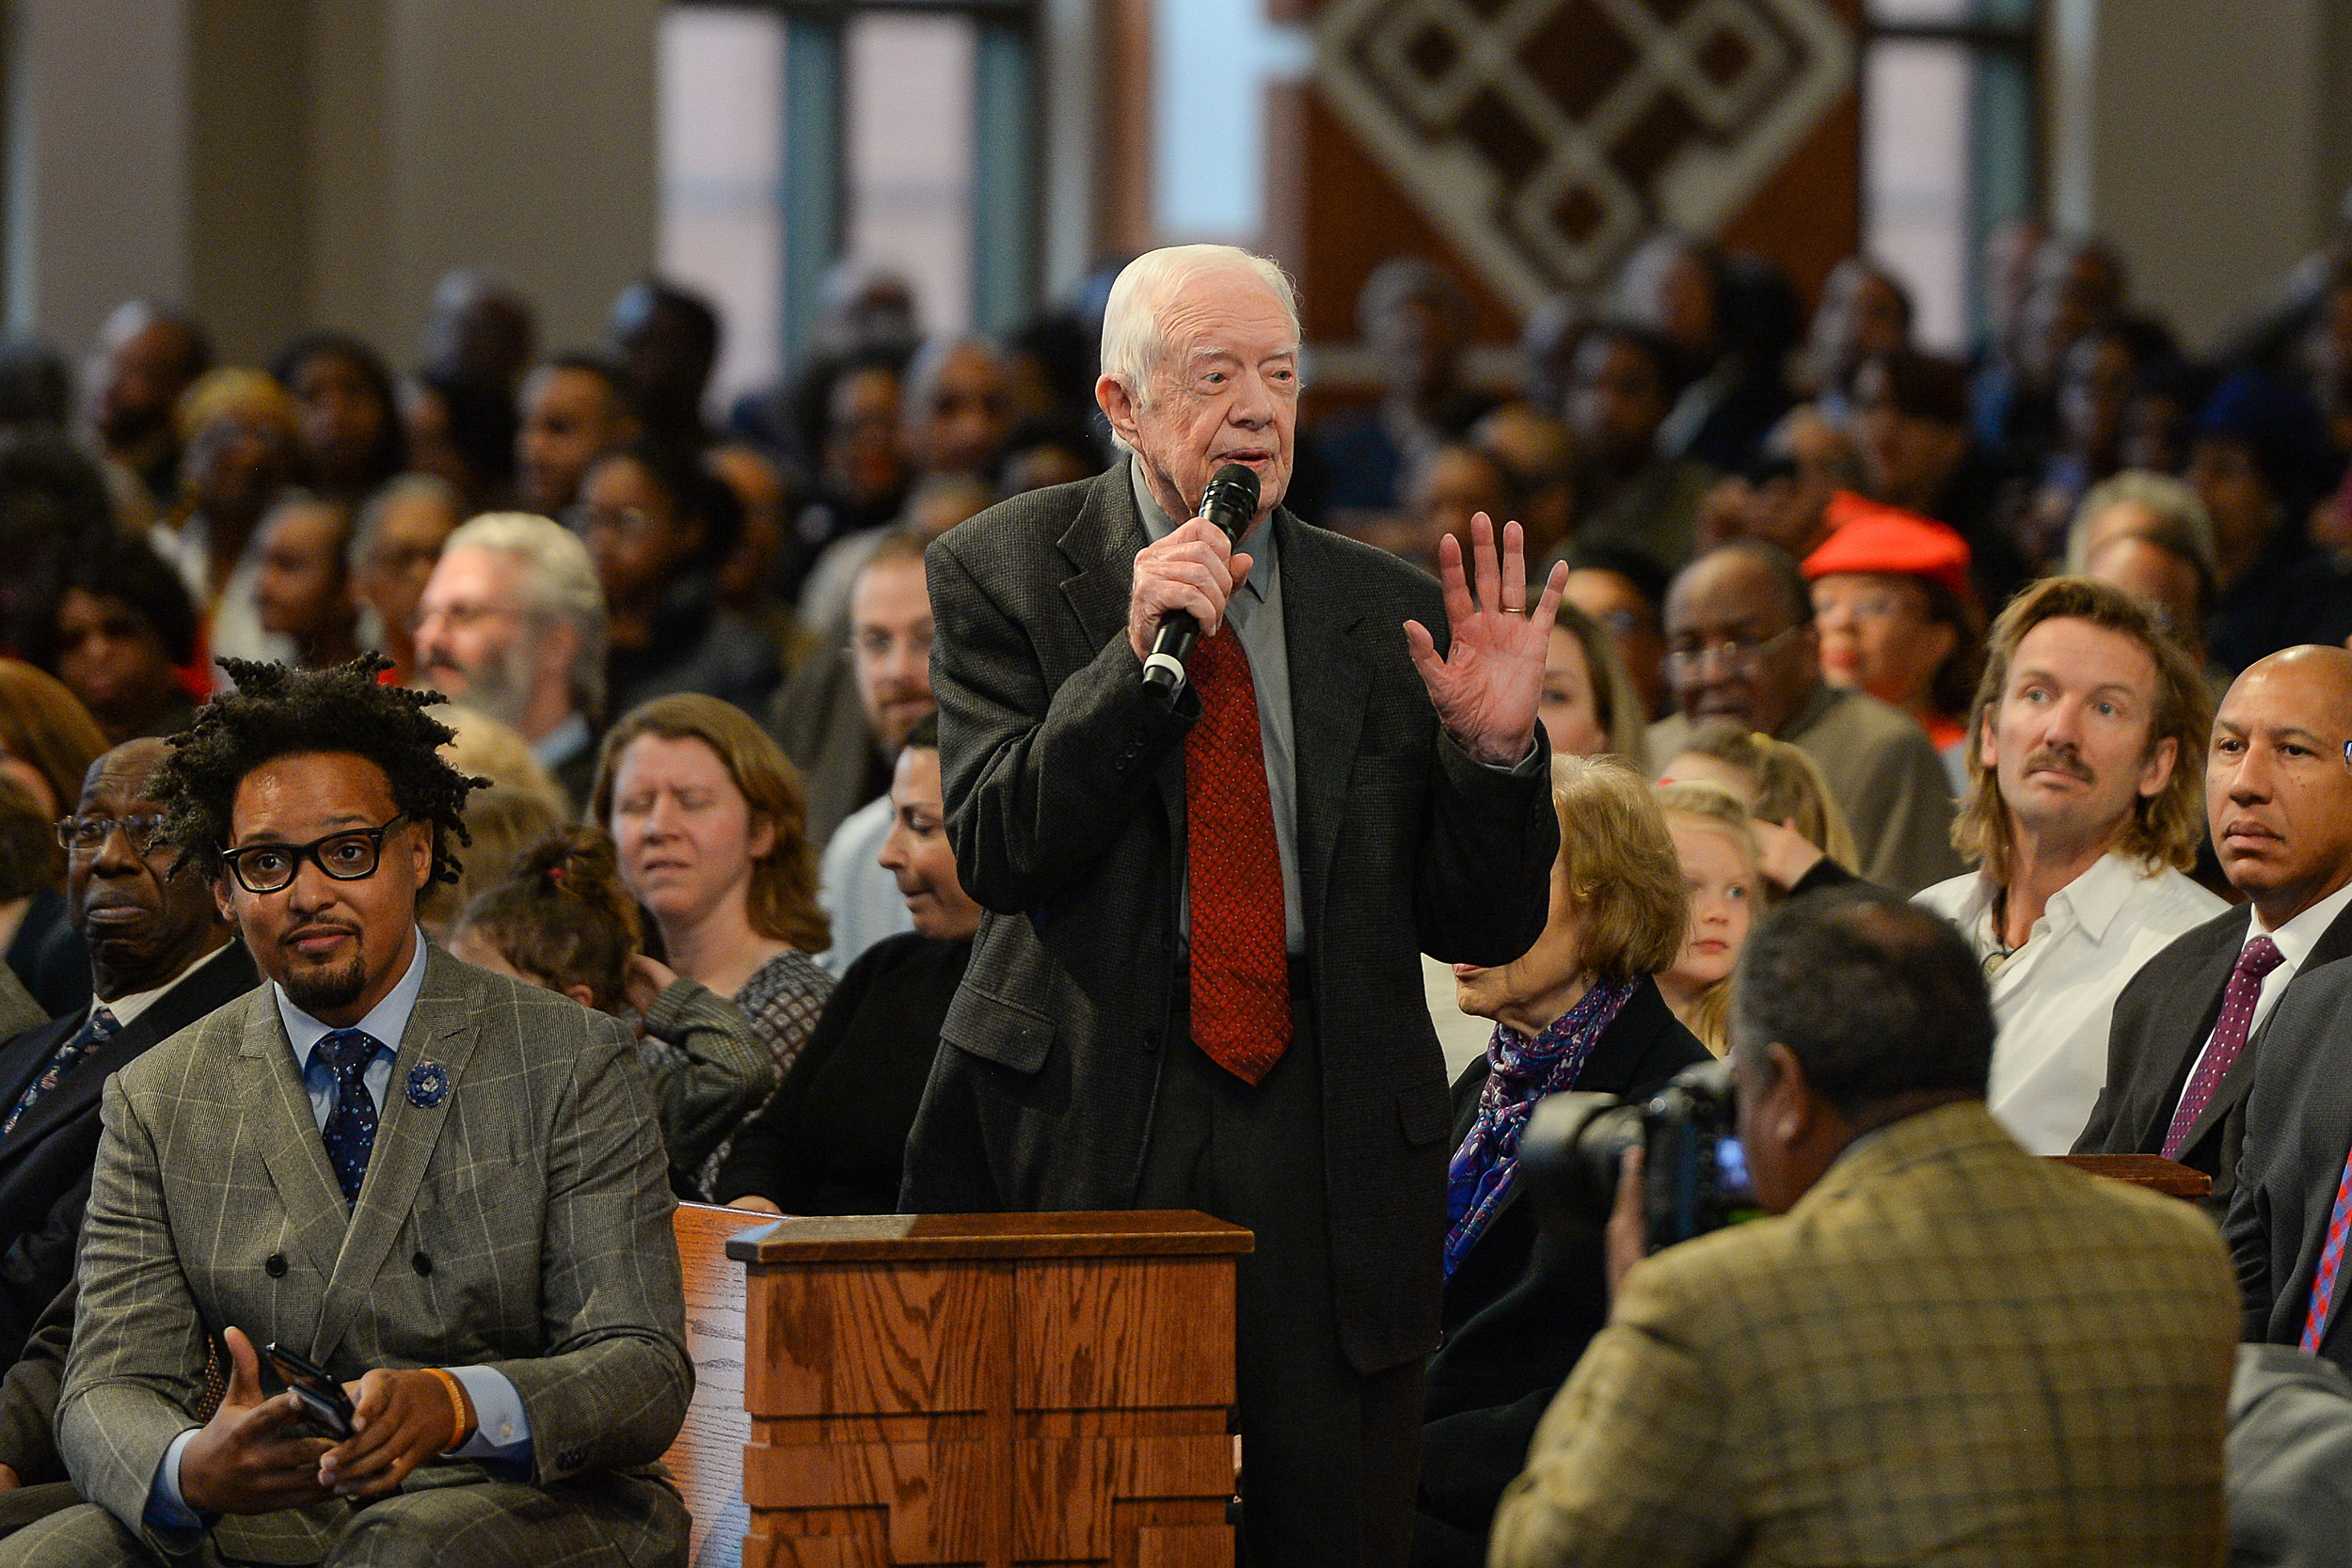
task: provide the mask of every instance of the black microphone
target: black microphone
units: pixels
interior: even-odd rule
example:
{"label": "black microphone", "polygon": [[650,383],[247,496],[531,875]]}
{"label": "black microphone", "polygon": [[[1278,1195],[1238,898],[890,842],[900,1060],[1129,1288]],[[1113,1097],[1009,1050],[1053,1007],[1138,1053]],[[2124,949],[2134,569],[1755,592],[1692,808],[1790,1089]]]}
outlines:
{"label": "black microphone", "polygon": [[[1240,464],[1228,464],[1214,475],[1203,491],[1200,515],[1225,531],[1230,545],[1236,546],[1259,510],[1260,482],[1255,471]],[[1199,641],[1200,626],[1192,613],[1178,609],[1165,615],[1157,626],[1150,654],[1144,663],[1143,680],[1147,688],[1173,701],[1186,679],[1185,664]]]}

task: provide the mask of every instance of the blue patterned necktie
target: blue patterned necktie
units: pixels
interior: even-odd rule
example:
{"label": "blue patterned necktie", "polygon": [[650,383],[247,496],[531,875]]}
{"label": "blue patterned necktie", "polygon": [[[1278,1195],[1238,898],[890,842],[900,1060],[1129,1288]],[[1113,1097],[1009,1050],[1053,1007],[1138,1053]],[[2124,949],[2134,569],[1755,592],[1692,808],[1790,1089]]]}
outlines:
{"label": "blue patterned necktie", "polygon": [[54,1053],[51,1059],[22,1094],[0,1125],[0,1137],[5,1137],[29,1111],[56,1087],[65,1077],[119,1033],[121,1027],[111,1011],[103,1006],[96,1008],[89,1020]]}
{"label": "blue patterned necktie", "polygon": [[312,1049],[333,1070],[337,1086],[336,1102],[322,1130],[326,1150],[348,1206],[355,1206],[367,1169],[378,1124],[377,1111],[363,1076],[381,1042],[360,1030],[337,1030],[322,1037]]}

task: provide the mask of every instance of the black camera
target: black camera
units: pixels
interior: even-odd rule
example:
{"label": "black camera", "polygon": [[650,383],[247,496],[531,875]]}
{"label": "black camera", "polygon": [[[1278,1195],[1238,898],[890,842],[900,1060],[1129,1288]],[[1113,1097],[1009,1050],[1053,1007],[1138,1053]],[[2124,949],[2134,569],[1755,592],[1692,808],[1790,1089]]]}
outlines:
{"label": "black camera", "polygon": [[1736,1100],[1728,1063],[1714,1060],[1685,1069],[1645,1104],[1629,1104],[1615,1096],[1570,1091],[1549,1096],[1537,1104],[1520,1138],[1519,1170],[1544,1229],[1560,1240],[1595,1240],[1604,1231],[1614,1205],[1625,1149],[1638,1143],[1644,1148],[1644,1209],[1651,1251],[1762,1214],[1736,1129]]}

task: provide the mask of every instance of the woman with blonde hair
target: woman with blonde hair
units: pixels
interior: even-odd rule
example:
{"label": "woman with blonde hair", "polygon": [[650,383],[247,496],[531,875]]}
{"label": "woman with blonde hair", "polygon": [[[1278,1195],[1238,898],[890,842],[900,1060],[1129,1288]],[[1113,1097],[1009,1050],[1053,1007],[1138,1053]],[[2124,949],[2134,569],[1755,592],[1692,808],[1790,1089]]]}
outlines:
{"label": "woman with blonde hair", "polygon": [[1856,879],[1861,858],[1851,830],[1818,765],[1802,748],[1722,719],[1696,725],[1686,738],[1683,750],[1666,763],[1658,782],[1662,784],[1704,783],[1723,789],[1748,809],[1764,876],[1786,897]]}
{"label": "woman with blonde hair", "polygon": [[1673,964],[1658,976],[1659,989],[1676,1016],[1717,1057],[1726,1053],[1731,976],[1745,939],[1772,901],[1753,817],[1741,800],[1711,784],[1690,783],[1660,784],[1657,794],[1678,856],[1689,903],[1688,926],[1680,951]]}
{"label": "woman with blonde hair", "polygon": [[[783,1079],[804,1044],[834,984],[813,958],[830,944],[828,919],[818,903],[816,860],[805,832],[805,798],[798,773],[771,737],[741,710],[717,698],[689,693],[655,698],[627,713],[604,737],[591,796],[591,818],[610,832],[617,847],[621,880],[651,915],[668,967],[735,1001],[749,1018]],[[697,1175],[706,1190],[727,1148],[723,1142]]]}
{"label": "woman with blonde hair", "polygon": [[1518,1141],[1539,1098],[1572,1088],[1645,1101],[1706,1053],[1670,1011],[1654,976],[1673,963],[1684,942],[1684,879],[1662,814],[1643,776],[1618,759],[1553,758],[1552,795],[1561,832],[1549,922],[1532,949],[1502,968],[1454,967],[1462,1009],[1494,1021],[1488,1050],[1454,1082],[1441,1345],[1428,1367],[1424,1409],[1422,1488],[1415,1560],[1484,1560],[1486,1536],[1502,1492],[1520,1467],[1536,1421],[1608,1312],[1600,1243],[1539,1246],[1532,1204],[1518,1202]]}

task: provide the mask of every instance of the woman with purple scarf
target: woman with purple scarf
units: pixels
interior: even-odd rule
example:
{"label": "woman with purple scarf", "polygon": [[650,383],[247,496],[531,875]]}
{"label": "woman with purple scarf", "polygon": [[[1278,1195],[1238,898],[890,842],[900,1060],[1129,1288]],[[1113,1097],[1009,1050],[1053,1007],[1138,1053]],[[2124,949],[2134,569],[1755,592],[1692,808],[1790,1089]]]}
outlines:
{"label": "woman with purple scarf", "polygon": [[1534,947],[1504,968],[1454,967],[1460,1009],[1496,1022],[1486,1055],[1468,1067],[1454,1087],[1455,1153],[1451,1163],[1443,1336],[1428,1370],[1414,1568],[1484,1565],[1489,1525],[1503,1488],[1521,1469],[1536,1424],[1608,1312],[1601,1244],[1564,1247],[1538,1234],[1532,1205],[1521,1201],[1518,1142],[1539,1098],[1572,1088],[1644,1101],[1708,1053],[1670,1011],[1652,977],[1677,959],[1685,938],[1685,879],[1664,819],[1647,783],[1621,762],[1555,757],[1552,792],[1562,832],[1549,924]]}

